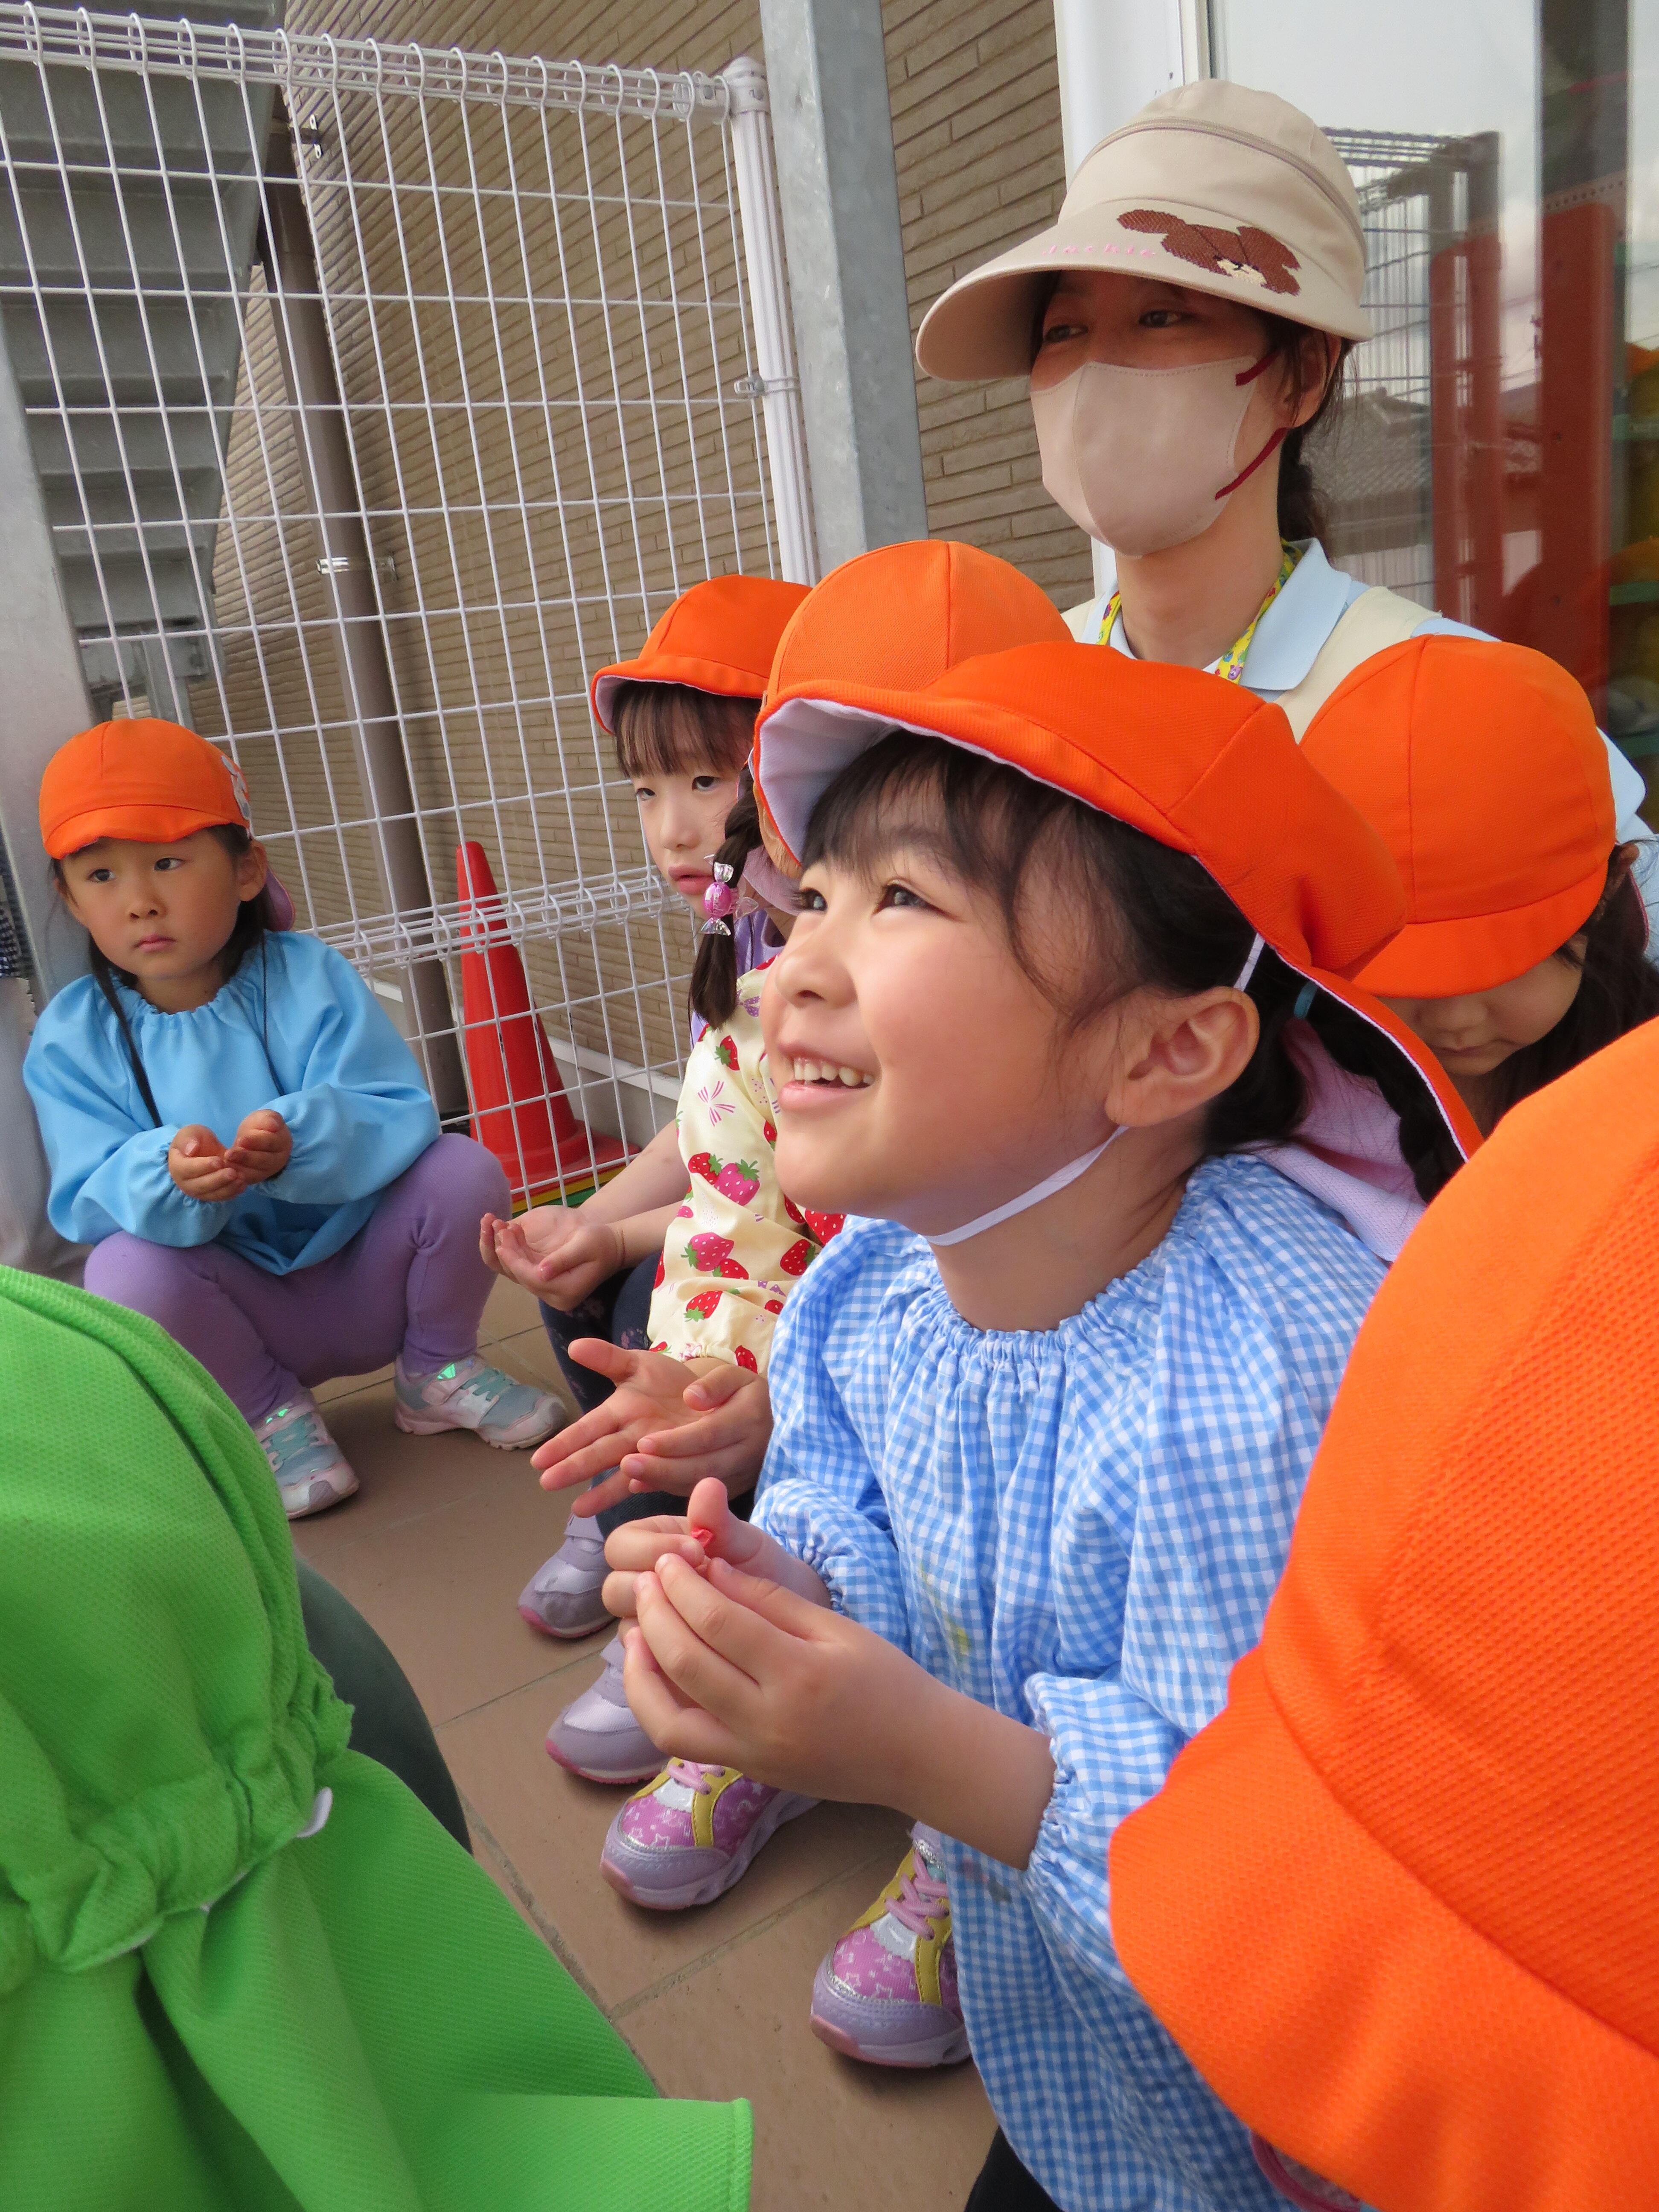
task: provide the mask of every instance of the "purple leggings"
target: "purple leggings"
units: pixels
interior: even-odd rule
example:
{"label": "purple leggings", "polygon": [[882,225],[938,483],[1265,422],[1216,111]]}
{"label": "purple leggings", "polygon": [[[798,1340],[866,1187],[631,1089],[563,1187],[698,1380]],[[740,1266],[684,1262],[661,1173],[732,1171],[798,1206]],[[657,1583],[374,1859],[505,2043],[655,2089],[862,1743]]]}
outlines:
{"label": "purple leggings", "polygon": [[470,1139],[446,1133],[381,1194],[371,1219],[337,1255],[283,1276],[269,1273],[216,1243],[181,1250],[118,1231],[94,1247],[84,1272],[87,1290],[155,1320],[209,1370],[250,1424],[256,1424],[301,1387],[378,1369],[404,1352],[410,1370],[430,1371],[476,1352],[480,1318],[494,1279],[478,1254],[478,1222],[484,1212],[506,1214],[509,1197],[504,1172],[489,1152]]}

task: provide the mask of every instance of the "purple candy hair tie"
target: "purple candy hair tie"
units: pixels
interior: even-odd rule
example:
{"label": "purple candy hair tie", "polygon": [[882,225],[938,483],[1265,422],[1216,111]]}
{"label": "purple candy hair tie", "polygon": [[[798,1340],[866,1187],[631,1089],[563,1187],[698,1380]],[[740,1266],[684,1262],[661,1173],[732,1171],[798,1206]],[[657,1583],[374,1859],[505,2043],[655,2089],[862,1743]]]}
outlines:
{"label": "purple candy hair tie", "polygon": [[715,860],[711,863],[714,879],[702,895],[706,917],[702,933],[731,935],[726,918],[733,912],[738,899],[733,881],[735,871],[731,864]]}

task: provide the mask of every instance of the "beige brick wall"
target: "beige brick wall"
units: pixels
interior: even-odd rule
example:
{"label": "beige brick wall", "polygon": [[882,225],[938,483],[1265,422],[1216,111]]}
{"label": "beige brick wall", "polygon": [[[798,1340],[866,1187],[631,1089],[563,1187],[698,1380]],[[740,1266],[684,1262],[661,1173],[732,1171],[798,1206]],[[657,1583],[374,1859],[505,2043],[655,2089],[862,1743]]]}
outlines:
{"label": "beige brick wall", "polygon": [[[956,278],[1037,230],[1056,214],[1065,187],[1052,0],[884,0],[884,15],[902,222],[913,329],[929,306]],[[1013,562],[1066,606],[1088,594],[1091,576],[1088,543],[1045,493],[1024,380],[952,386],[919,377],[918,398],[930,532],[967,539]]]}

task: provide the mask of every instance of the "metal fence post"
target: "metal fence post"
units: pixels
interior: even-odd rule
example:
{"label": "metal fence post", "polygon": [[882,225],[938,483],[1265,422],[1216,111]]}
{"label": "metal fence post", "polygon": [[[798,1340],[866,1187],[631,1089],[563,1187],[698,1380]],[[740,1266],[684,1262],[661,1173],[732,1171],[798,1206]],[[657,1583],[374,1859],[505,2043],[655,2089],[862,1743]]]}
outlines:
{"label": "metal fence post", "polygon": [[867,549],[928,534],[880,0],[760,0],[768,82],[778,129],[775,140],[820,560],[826,569]]}
{"label": "metal fence post", "polygon": [[747,56],[735,58],[721,75],[730,94],[734,164],[769,469],[784,580],[809,584],[817,581],[805,442],[789,321],[788,295],[772,150],[767,81],[762,64]]}
{"label": "metal fence post", "polygon": [[0,745],[0,825],[39,1000],[40,1004],[86,969],[86,933],[62,911],[40,842],[38,799],[44,767],[60,745],[94,720],[28,434],[27,423],[0,318],[0,663],[8,672],[3,741]]}
{"label": "metal fence post", "polygon": [[[414,916],[434,906],[401,732],[350,441],[333,357],[310,222],[297,176],[288,111],[280,96],[275,104],[267,149],[259,252],[265,268],[275,335],[318,533],[319,562],[333,596],[335,641],[380,868],[392,913]],[[447,979],[441,963],[431,959],[412,964],[408,975],[416,1018],[415,1043],[441,1115],[457,1119],[468,1112],[468,1095]]]}

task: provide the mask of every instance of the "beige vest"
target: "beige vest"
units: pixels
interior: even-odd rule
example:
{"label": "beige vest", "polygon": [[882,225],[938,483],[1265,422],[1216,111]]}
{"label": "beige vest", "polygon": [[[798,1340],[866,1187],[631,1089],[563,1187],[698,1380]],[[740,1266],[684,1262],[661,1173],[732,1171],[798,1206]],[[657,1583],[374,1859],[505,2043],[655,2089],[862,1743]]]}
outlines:
{"label": "beige vest", "polygon": [[[1431,617],[1423,607],[1382,586],[1370,586],[1346,609],[1333,629],[1301,683],[1280,695],[1277,703],[1285,714],[1298,744],[1316,710],[1351,672],[1374,654],[1416,634]],[[1079,642],[1095,642],[1098,599],[1066,610],[1064,618]]]}

